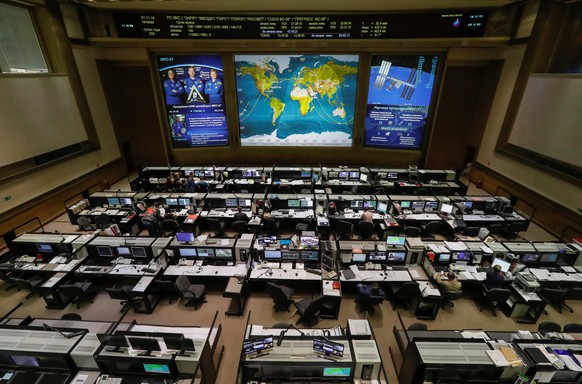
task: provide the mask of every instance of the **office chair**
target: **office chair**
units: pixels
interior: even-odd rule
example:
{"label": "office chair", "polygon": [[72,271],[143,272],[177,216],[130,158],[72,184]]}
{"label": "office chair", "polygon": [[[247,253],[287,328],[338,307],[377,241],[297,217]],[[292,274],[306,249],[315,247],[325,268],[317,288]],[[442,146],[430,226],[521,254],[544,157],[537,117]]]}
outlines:
{"label": "office chair", "polygon": [[261,224],[261,233],[266,234],[276,234],[280,225],[279,222],[273,219],[268,218],[266,219],[262,219]]}
{"label": "office chair", "polygon": [[489,231],[489,235],[493,236],[496,235],[500,235],[503,230],[503,226],[500,224],[492,224],[486,227]]}
{"label": "office chair", "polygon": [[370,239],[374,233],[375,227],[374,223],[370,222],[360,221],[358,225],[358,231],[362,239]]}
{"label": "office chair", "polygon": [[78,321],[82,321],[82,316],[77,313],[66,313],[62,315],[60,319],[63,320]]}
{"label": "office chair", "polygon": [[180,275],[176,280],[175,284],[178,291],[181,297],[188,299],[186,307],[194,305],[195,309],[199,309],[200,305],[206,302],[205,297],[205,285],[199,284],[191,284],[189,278],[184,275]]}
{"label": "office chair", "polygon": [[278,322],[280,323],[276,323],[270,328],[279,329],[286,329],[291,325],[288,323]]}
{"label": "office chair", "polygon": [[77,219],[77,223],[79,226],[80,230],[85,231],[93,231],[97,229],[96,225],[91,223],[91,221],[87,218],[83,216],[82,216]]}
{"label": "office chair", "polygon": [[93,284],[90,282],[77,282],[73,284],[64,284],[58,287],[58,292],[70,299],[72,304],[76,304],[76,308],[79,309],[82,303],[87,302],[93,303],[94,301],[90,291],[89,290]]}
{"label": "office chair", "polygon": [[175,236],[176,232],[180,231],[179,230],[179,225],[177,221],[173,219],[166,219],[161,222],[160,227],[161,230],[164,234],[164,236],[169,236],[167,235]]}
{"label": "office chair", "polygon": [[280,185],[278,189],[278,192],[281,193],[291,193],[292,191],[290,186],[286,185]]}
{"label": "office chair", "polygon": [[102,230],[106,229],[109,225],[113,224],[113,222],[109,216],[107,214],[103,213],[103,214],[97,216],[94,220],[94,222],[97,227],[98,228]]}
{"label": "office chair", "polygon": [[421,236],[421,232],[420,228],[411,226],[406,226],[404,231],[404,235],[407,237],[419,237]]}
{"label": "office chair", "polygon": [[442,226],[441,221],[429,221],[423,228],[423,235],[426,236],[426,235],[430,236],[441,233]]}
{"label": "office chair", "polygon": [[547,322],[543,322],[538,325],[538,332],[544,334],[548,332],[561,332],[561,325],[557,323],[550,321],[545,321]]}
{"label": "office chair", "polygon": [[306,223],[299,223],[295,226],[295,230],[298,235],[301,235],[302,232],[308,230],[308,224]]}
{"label": "office chair", "polygon": [[426,331],[428,330],[428,326],[426,324],[422,323],[414,323],[410,325],[407,330],[410,331]]}
{"label": "office chair", "polygon": [[420,196],[425,196],[434,195],[434,194],[430,188],[422,187],[423,188],[419,188],[414,191],[413,195]]}
{"label": "office chair", "polygon": [[509,240],[511,240],[515,239],[519,237],[518,233],[522,230],[522,223],[518,222],[509,222],[503,229],[503,233],[505,237]]}
{"label": "office chair", "polygon": [[[565,296],[567,291],[557,287],[555,288],[541,288],[535,291],[537,294],[551,305],[561,314]],[[544,312],[545,314],[549,314],[545,309]]]}
{"label": "office chair", "polygon": [[357,298],[355,302],[359,305],[360,309],[359,310],[360,313],[366,311],[371,313],[372,315],[375,311],[373,306],[379,305],[383,303],[385,299],[385,295],[370,295],[372,296]]}
{"label": "office chair", "polygon": [[[564,296],[564,300],[582,300],[582,288],[577,287],[573,287],[569,289],[568,290]],[[566,301],[562,302],[562,306],[571,312],[573,312],[573,308],[572,308],[565,303],[565,302]]]}
{"label": "office chair", "polygon": [[5,291],[9,291],[11,289],[16,287],[16,286],[12,279],[14,277],[2,271],[0,271],[0,280],[2,280],[6,282],[7,284],[7,288],[6,286]]}
{"label": "office chair", "polygon": [[407,282],[400,284],[390,283],[388,287],[389,295],[392,306],[392,310],[393,309],[397,308],[400,303],[404,308],[408,309],[408,305],[412,298],[417,297],[420,293],[419,285],[418,282]]}
{"label": "office chair", "polygon": [[285,311],[289,311],[289,306],[295,302],[291,298],[294,292],[294,289],[283,285],[278,285],[274,283],[268,282],[265,288],[270,297],[272,298],[275,305],[275,311],[277,312],[285,310]]}
{"label": "office chair", "polygon": [[122,305],[120,312],[127,312],[130,307],[136,309],[138,305],[144,299],[136,297],[131,293],[133,286],[129,285],[122,285],[118,287],[116,286],[112,288],[105,288],[110,298],[116,300],[121,300],[120,304]]}
{"label": "office chair", "polygon": [[353,225],[351,222],[343,220],[339,220],[335,222],[334,230],[336,239],[337,240],[346,237],[350,240],[353,230]]}
{"label": "office chair", "polygon": [[207,218],[206,221],[208,229],[210,232],[214,232],[214,236],[220,236],[224,234],[224,228],[225,224],[224,222],[217,219],[209,218]]}
{"label": "office chair", "polygon": [[569,323],[565,325],[563,329],[563,332],[568,333],[582,333],[582,324],[578,323]]}
{"label": "office chair", "polygon": [[300,317],[297,321],[296,324],[302,323],[309,327],[314,325],[318,322],[319,318],[319,313],[324,304],[327,299],[325,296],[321,295],[313,298],[306,298],[294,304],[295,307]]}
{"label": "office chair", "polygon": [[39,287],[44,282],[43,278],[39,276],[35,276],[27,280],[19,277],[15,277],[11,278],[12,282],[16,286],[18,291],[22,290],[26,290],[30,292],[25,298],[28,299],[37,293],[40,297]]}
{"label": "office chair", "polygon": [[446,291],[442,290],[444,291],[441,291],[442,300],[443,298],[441,307],[444,308],[445,304],[454,307],[454,305],[453,301],[459,299],[463,294],[463,292],[459,290],[460,291]]}
{"label": "office chair", "polygon": [[248,226],[247,222],[243,221],[236,221],[233,223],[233,227],[234,229],[237,233],[239,237],[244,233],[246,233],[248,230]]}
{"label": "office chair", "polygon": [[490,310],[493,315],[497,316],[496,310],[499,303],[507,301],[507,300],[511,294],[510,290],[502,288],[495,288],[488,290],[484,289],[482,290],[483,298],[482,303],[479,307],[479,311],[486,309]]}
{"label": "office chair", "polygon": [[479,236],[480,228],[478,227],[466,227],[463,232],[464,236],[471,237],[477,237]]}
{"label": "office chair", "polygon": [[154,279],[151,284],[152,290],[152,294],[158,295],[162,297],[165,296],[169,296],[169,304],[172,304],[175,297],[177,298],[179,296],[179,292],[174,281],[172,280],[162,280]]}

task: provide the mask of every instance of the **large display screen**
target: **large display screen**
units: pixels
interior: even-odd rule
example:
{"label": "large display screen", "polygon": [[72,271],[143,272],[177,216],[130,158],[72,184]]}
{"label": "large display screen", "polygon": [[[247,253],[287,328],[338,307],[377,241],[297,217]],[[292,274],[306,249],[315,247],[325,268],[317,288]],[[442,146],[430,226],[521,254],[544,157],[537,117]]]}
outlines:
{"label": "large display screen", "polygon": [[236,55],[235,59],[241,146],[324,146],[347,147],[352,146],[352,137],[359,56],[355,55]]}
{"label": "large display screen", "polygon": [[396,149],[421,149],[426,129],[427,120],[431,111],[431,103],[437,70],[440,59],[439,55],[374,55],[372,57],[365,125],[365,146]]}
{"label": "large display screen", "polygon": [[172,144],[174,148],[184,148],[228,145],[228,132],[224,98],[223,70],[221,55],[159,55],[157,59],[160,82],[162,89]]}

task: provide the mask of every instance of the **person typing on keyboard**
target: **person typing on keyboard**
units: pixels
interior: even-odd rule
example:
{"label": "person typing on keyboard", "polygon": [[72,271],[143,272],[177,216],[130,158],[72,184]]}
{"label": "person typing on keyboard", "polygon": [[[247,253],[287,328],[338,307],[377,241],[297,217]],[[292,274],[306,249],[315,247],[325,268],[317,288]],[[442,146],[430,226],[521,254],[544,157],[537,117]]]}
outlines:
{"label": "person typing on keyboard", "polygon": [[385,292],[381,289],[379,283],[374,283],[369,286],[365,284],[357,284],[358,289],[358,293],[356,301],[359,302],[373,296],[375,297],[380,296],[385,296]]}
{"label": "person typing on keyboard", "polygon": [[449,272],[446,274],[447,280],[443,280],[444,275],[441,273],[436,273],[434,276],[435,280],[439,286],[443,291],[452,292],[457,292],[461,290],[462,284],[456,279],[456,275],[452,272]]}

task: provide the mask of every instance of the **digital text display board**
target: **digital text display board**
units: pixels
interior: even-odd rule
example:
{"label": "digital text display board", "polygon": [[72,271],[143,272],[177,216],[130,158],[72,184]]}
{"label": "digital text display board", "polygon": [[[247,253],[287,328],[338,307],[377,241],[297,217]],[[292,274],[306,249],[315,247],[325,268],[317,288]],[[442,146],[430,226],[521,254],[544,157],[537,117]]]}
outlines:
{"label": "digital text display board", "polygon": [[362,39],[482,37],[485,29],[488,13],[481,11],[444,11],[383,14],[310,15],[301,16],[257,15],[258,16],[169,14],[113,14],[119,37],[124,38],[165,38],[188,39],[326,39]]}
{"label": "digital text display board", "polygon": [[160,85],[162,89],[172,144],[174,148],[186,148],[228,145],[228,132],[224,98],[223,70],[221,55],[158,55],[156,59],[159,73]]}
{"label": "digital text display board", "polygon": [[352,140],[359,55],[312,55],[235,55],[235,64],[241,146],[323,146],[348,147],[352,145]]}
{"label": "digital text display board", "polygon": [[370,74],[366,112],[364,146],[371,147],[397,149],[421,149],[426,129],[427,120],[431,111],[431,103],[434,93],[435,80],[440,59],[440,55],[373,55]]}

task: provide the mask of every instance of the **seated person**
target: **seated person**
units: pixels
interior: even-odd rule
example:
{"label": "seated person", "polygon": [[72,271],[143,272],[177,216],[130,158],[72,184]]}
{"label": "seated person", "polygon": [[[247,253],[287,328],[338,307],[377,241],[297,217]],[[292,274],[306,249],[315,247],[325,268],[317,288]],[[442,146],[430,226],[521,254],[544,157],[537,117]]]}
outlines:
{"label": "seated person", "polygon": [[496,288],[504,288],[505,284],[505,279],[503,274],[501,266],[495,264],[492,269],[487,270],[486,275],[486,279],[484,283],[484,287],[488,290]]}
{"label": "seated person", "polygon": [[369,286],[365,284],[359,284],[357,285],[358,289],[358,294],[356,300],[358,302],[364,299],[366,299],[374,296],[385,296],[385,292],[381,289],[379,284],[378,283],[374,283],[370,285]]}
{"label": "seated person", "polygon": [[246,214],[242,212],[242,207],[240,206],[237,207],[237,211],[234,215],[234,221],[241,221],[248,222],[249,220],[248,216]]}
{"label": "seated person", "polygon": [[161,217],[159,206],[153,207],[148,207],[144,213],[143,213],[141,218],[143,226],[148,232],[148,236],[154,237],[158,237],[160,235],[158,227]]}
{"label": "seated person", "polygon": [[451,292],[455,292],[460,291],[462,286],[460,282],[456,279],[456,275],[452,272],[448,272],[446,276],[448,280],[443,280],[442,277],[443,275],[440,273],[435,273],[434,277],[436,281],[440,288],[444,291]]}
{"label": "seated person", "polygon": [[360,219],[365,222],[373,222],[373,213],[368,210],[368,207],[364,207],[364,211],[362,214]]}

